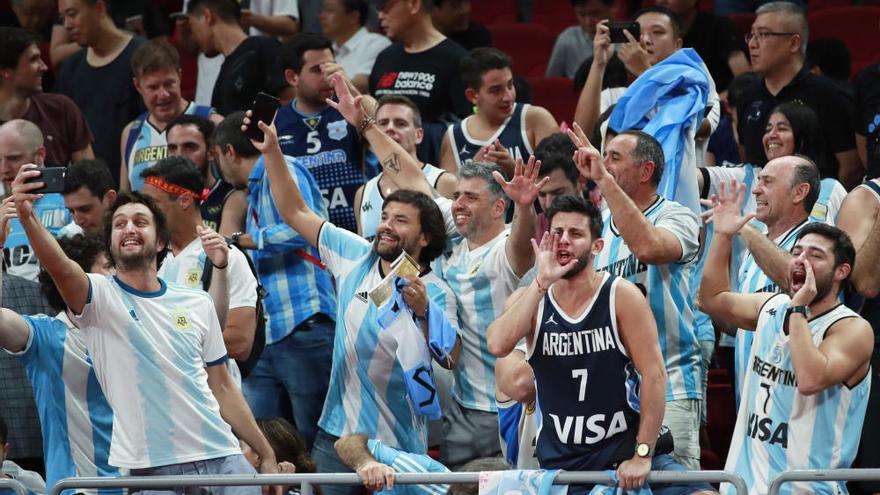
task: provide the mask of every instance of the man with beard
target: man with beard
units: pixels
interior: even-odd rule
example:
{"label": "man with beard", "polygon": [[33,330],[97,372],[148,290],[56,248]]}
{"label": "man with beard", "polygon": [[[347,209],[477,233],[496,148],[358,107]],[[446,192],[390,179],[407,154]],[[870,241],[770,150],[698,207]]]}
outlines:
{"label": "man with beard", "polygon": [[[730,290],[727,261],[731,253],[732,238],[751,218],[740,213],[745,187],[733,181],[726,192],[722,187],[719,200],[713,208],[714,237],[708,254],[700,292],[701,308],[715,318],[735,322],[738,327],[756,329],[730,451],[725,469],[742,475],[751,493],[766,493],[771,480],[784,471],[800,469],[828,469],[849,468],[855,456],[866,410],[871,379],[869,373],[874,334],[869,323],[839,302],[840,291],[848,282],[855,260],[855,249],[847,234],[835,227],[813,222],[799,230],[789,266],[789,293],[738,294]],[[813,493],[847,493],[842,480],[795,484],[792,490]],[[733,487],[722,484],[721,493],[734,493]]]}
{"label": "man with beard", "polygon": [[[507,356],[523,338],[527,344],[526,357],[534,372],[543,428],[537,437],[536,453],[542,468],[581,471],[616,469],[621,488],[628,490],[642,487],[650,470],[683,470],[682,466],[666,453],[653,455],[663,417],[666,371],[650,306],[634,283],[607,272],[596,272],[592,261],[603,249],[602,218],[596,207],[575,196],[562,196],[555,200],[547,212],[551,231],[544,234],[540,244],[531,240],[536,257],[536,278],[527,288],[520,289],[508,299],[504,313],[488,327],[489,350],[497,357]],[[712,490],[707,484],[687,485],[652,485],[653,493],[689,493]],[[572,487],[576,493],[589,492],[592,487]]]}
{"label": "man with beard", "polygon": [[[399,190],[385,198],[376,237],[372,243],[325,220],[310,209],[299,188],[289,175],[274,128],[259,122],[265,140],[252,143],[261,151],[276,204],[285,221],[319,251],[321,261],[336,279],[337,301],[336,336],[330,385],[312,452],[312,456],[322,472],[340,472],[351,471],[337,457],[333,444],[342,436],[357,433],[380,440],[383,444],[409,452],[425,454],[427,445],[427,417],[416,412],[409,401],[404,371],[397,358],[399,343],[391,332],[383,329],[378,321],[383,309],[371,301],[369,293],[391,272],[393,263],[404,251],[419,263],[419,277],[406,276],[407,286],[401,289],[402,299],[420,325],[425,340],[418,339],[425,346],[436,314],[429,314],[429,305],[445,311],[445,319],[457,327],[454,296],[446,285],[430,268],[430,263],[442,253],[446,242],[444,220],[439,208],[429,196],[417,191]],[[405,154],[395,142],[373,125],[368,125],[370,141],[381,159],[391,147],[400,157]],[[457,337],[448,361],[437,361],[448,368],[457,361],[460,342]],[[356,487],[340,487],[331,493],[352,493],[358,491]]]}
{"label": "man with beard", "polygon": [[[213,303],[205,292],[163,282],[157,275],[157,254],[166,248],[170,236],[164,216],[152,200],[137,193],[121,193],[108,212],[104,238],[117,269],[116,275],[87,274],[79,264],[67,257],[51,234],[40,224],[33,211],[33,201],[41,195],[33,192],[45,184],[26,180],[40,177],[36,165],[24,165],[13,183],[13,194],[18,215],[39,259],[55,284],[81,331],[99,383],[113,411],[113,427],[108,464],[128,469],[133,476],[176,474],[243,474],[255,472],[242,455],[234,431],[261,455],[260,472],[278,473],[278,465],[271,446],[261,433],[240,392],[231,379],[224,365],[227,355]],[[215,233],[203,248],[217,271],[225,269],[229,260],[225,240]],[[257,494],[259,487],[211,489],[216,493]]]}
{"label": "man with beard", "polygon": [[645,292],[657,325],[668,378],[664,423],[671,431],[674,441],[673,457],[688,469],[699,469],[700,447],[699,440],[700,404],[702,398],[701,377],[701,350],[694,331],[694,288],[691,283],[692,273],[699,249],[699,219],[687,207],[659,196],[657,190],[665,163],[663,151],[658,141],[642,131],[624,131],[608,142],[603,159],[577,125],[569,134],[577,146],[576,163],[582,175],[595,181],[607,204],[603,213],[605,249],[594,258],[596,270],[604,270],[635,283]]}

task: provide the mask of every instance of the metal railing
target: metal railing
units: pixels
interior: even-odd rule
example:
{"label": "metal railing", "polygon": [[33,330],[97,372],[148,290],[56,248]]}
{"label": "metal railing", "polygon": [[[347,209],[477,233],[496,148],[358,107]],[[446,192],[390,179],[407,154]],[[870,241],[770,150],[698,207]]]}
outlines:
{"label": "metal railing", "polygon": [[778,495],[782,485],[786,483],[803,481],[814,482],[839,481],[880,481],[880,469],[831,469],[827,470],[796,470],[784,472],[774,479],[769,488],[768,495]]}
{"label": "metal railing", "polygon": [[[300,485],[302,495],[312,495],[312,485],[329,485],[333,484],[360,485],[361,481],[357,474],[353,473],[315,474],[249,475],[181,476],[103,477],[74,477],[63,479],[52,487],[50,495],[60,495],[63,490],[71,489],[128,488],[150,488],[155,489],[179,487],[208,486],[247,486]],[[747,495],[747,490],[744,480],[738,475],[723,471],[656,471],[649,474],[648,481],[657,483],[720,482],[728,482],[734,485],[738,495]],[[479,473],[425,473],[423,474],[395,474],[394,484],[432,484],[479,483]],[[554,484],[600,483],[613,484],[609,475],[603,471],[595,472],[562,472],[554,479]]]}
{"label": "metal railing", "polygon": [[0,478],[0,489],[6,489],[15,491],[17,495],[27,495],[28,491],[21,483],[13,479],[8,479]]}

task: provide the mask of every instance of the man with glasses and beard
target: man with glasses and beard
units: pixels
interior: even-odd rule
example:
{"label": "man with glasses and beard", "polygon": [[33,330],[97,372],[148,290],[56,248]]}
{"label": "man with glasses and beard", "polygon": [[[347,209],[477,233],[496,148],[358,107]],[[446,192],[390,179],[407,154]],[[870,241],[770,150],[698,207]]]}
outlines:
{"label": "man with glasses and beard", "polygon": [[[133,476],[180,474],[254,474],[254,470],[242,455],[236,434],[260,453],[262,473],[278,473],[278,465],[272,448],[259,429],[241,393],[224,366],[227,356],[216,311],[210,297],[203,291],[166,283],[157,276],[157,264],[171,239],[164,215],[150,198],[136,193],[121,193],[109,209],[105,229],[105,243],[117,270],[116,275],[88,274],[78,264],[66,256],[59,245],[34,214],[33,203],[43,182],[26,182],[41,175],[35,164],[24,165],[13,182],[13,194],[19,219],[39,260],[55,283],[81,331],[99,383],[113,411],[113,427],[108,464],[129,470]],[[218,271],[228,266],[228,250],[224,238],[211,231],[212,238],[204,243],[205,254]],[[259,494],[260,487],[212,487],[214,494]]]}
{"label": "man with glasses and beard", "polygon": [[[620,488],[632,490],[643,486],[650,470],[684,470],[667,452],[654,452],[665,410],[666,369],[651,308],[635,284],[606,271],[596,271],[592,264],[604,247],[602,215],[595,206],[576,196],[562,196],[554,200],[547,212],[551,230],[543,235],[540,245],[531,240],[536,257],[536,277],[532,283],[514,293],[507,301],[504,313],[488,327],[488,349],[497,357],[507,356],[523,338],[527,344],[526,358],[534,371],[542,428],[537,439],[536,454],[542,468],[581,471],[616,469]],[[712,492],[708,484],[651,485],[653,493],[678,494]],[[571,486],[569,493],[586,493],[592,489],[588,486]]]}

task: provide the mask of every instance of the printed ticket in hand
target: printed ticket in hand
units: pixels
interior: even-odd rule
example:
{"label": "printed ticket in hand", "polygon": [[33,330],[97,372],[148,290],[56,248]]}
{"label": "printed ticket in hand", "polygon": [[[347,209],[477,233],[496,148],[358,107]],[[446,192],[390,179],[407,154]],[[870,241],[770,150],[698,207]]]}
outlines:
{"label": "printed ticket in hand", "polygon": [[390,300],[392,292],[395,288],[393,282],[395,275],[402,278],[409,277],[418,277],[420,273],[418,262],[411,256],[404,251],[391,265],[391,270],[376,287],[369,291],[369,296],[373,303],[378,307],[382,307]]}

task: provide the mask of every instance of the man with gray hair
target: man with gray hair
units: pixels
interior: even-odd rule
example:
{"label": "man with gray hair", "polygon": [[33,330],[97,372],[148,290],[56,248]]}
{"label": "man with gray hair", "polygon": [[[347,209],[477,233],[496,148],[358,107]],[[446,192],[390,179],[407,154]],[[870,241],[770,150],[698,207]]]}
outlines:
{"label": "man with gray hair", "polygon": [[700,470],[700,452],[699,439],[700,409],[703,396],[701,382],[701,352],[695,331],[694,285],[691,277],[699,254],[699,219],[688,207],[658,195],[657,190],[665,163],[662,147],[656,139],[641,131],[624,131],[608,141],[603,158],[577,126],[575,131],[567,131],[578,148],[575,154],[576,164],[582,175],[596,182],[607,204],[603,214],[603,249],[594,259],[595,268],[634,282],[645,293],[656,321],[667,374],[666,399],[664,423],[670,430],[674,440],[673,457],[687,469]]}
{"label": "man with gray hair", "polygon": [[[0,174],[7,192],[11,191],[11,183],[23,165],[33,163],[42,168],[46,154],[42,132],[34,123],[20,119],[14,119],[0,126]],[[11,230],[3,246],[5,267],[7,272],[37,282],[39,266],[18,219],[14,219],[10,222]],[[61,228],[71,222],[70,212],[66,209],[62,195],[57,193],[47,193],[34,204],[35,213],[40,222],[56,237]]]}
{"label": "man with gray hair", "polygon": [[[495,357],[489,352],[486,334],[487,327],[503,312],[505,301],[518,286],[520,279],[534,264],[534,253],[530,241],[535,229],[536,215],[533,206],[541,188],[549,179],[536,180],[540,164],[532,156],[525,167],[519,159],[511,182],[506,182],[495,165],[473,162],[463,165],[459,171],[459,181],[451,208],[455,229],[460,236],[450,255],[438,260],[440,272],[456,297],[462,343],[461,357],[454,373],[453,399],[446,414],[446,445],[441,447],[442,461],[453,470],[474,459],[499,454],[497,405],[494,397],[495,383],[494,369]],[[514,220],[508,228],[505,222],[508,200],[515,203]]]}
{"label": "man with gray hair", "polygon": [[799,5],[789,2],[779,1],[765,4],[759,8],[751,30],[746,36],[752,68],[764,77],[745,88],[737,102],[738,134],[746,162],[761,166],[766,162],[762,140],[771,110],[781,103],[789,101],[799,101],[813,109],[819,117],[826,142],[836,159],[836,173],[831,176],[837,179],[849,190],[861,182],[864,170],[856,151],[852,103],[839,88],[828,80],[811,73],[804,64],[808,33],[808,25],[805,13]]}

